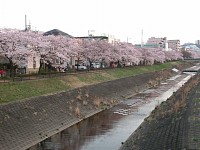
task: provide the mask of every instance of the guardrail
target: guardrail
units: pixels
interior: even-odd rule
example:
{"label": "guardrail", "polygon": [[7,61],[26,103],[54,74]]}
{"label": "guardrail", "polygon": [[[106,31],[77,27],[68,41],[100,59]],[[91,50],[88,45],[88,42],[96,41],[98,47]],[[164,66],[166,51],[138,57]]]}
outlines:
{"label": "guardrail", "polygon": [[43,73],[35,72],[29,72],[25,74],[22,74],[16,73],[12,75],[10,74],[8,70],[6,71],[5,72],[1,77],[0,75],[0,83],[5,83],[21,81],[34,80],[48,78],[50,78],[64,76],[75,74],[86,73],[98,72],[99,71],[111,69],[111,67],[106,67],[108,68],[96,68],[80,70],[68,70],[64,72],[41,72]]}

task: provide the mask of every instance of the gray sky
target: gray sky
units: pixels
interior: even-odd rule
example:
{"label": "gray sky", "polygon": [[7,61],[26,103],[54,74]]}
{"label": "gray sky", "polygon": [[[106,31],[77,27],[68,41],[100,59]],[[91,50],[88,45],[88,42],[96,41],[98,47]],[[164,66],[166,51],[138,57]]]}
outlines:
{"label": "gray sky", "polygon": [[11,28],[24,29],[25,23],[25,14],[27,15],[27,19],[31,24],[33,30],[47,31],[56,28],[74,36],[83,36],[88,34],[88,30],[95,30],[97,34],[106,33],[113,35],[125,42],[128,36],[130,42],[135,43],[141,43],[141,30],[143,29],[144,42],[150,37],[163,37],[165,36],[169,39],[180,39],[182,44],[186,42],[195,42],[195,40],[200,39],[200,30],[199,32],[200,22],[198,16],[200,12],[199,6],[200,2],[199,0],[0,0],[0,28],[6,27],[7,28]]}

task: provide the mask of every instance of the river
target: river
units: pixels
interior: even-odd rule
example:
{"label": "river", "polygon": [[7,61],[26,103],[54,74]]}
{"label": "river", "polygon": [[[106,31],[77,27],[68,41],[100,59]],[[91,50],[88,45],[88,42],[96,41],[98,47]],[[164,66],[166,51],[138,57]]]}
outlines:
{"label": "river", "polygon": [[[72,126],[53,136],[47,139],[36,146],[38,150],[117,150],[121,146],[122,142],[125,142],[128,137],[136,130],[143,121],[151,112],[155,107],[168,98],[184,84],[187,80],[195,74],[191,73],[184,73],[172,77],[163,82],[157,87],[145,90],[124,101],[118,105],[108,110],[106,110],[84,120],[77,124]],[[29,148],[31,150],[34,148]]]}

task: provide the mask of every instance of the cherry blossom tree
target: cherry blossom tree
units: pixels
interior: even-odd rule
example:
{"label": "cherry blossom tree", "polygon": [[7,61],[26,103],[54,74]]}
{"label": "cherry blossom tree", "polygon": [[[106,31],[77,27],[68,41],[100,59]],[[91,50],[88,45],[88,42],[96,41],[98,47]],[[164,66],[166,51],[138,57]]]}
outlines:
{"label": "cherry blossom tree", "polygon": [[136,49],[133,44],[122,42],[124,43],[120,43],[117,45],[119,45],[121,56],[121,61],[122,59],[123,63],[127,63],[128,62],[133,64],[134,65],[138,65],[142,59],[142,53],[138,50],[140,49]]}
{"label": "cherry blossom tree", "polygon": [[26,59],[25,58],[30,55],[31,55],[31,50],[30,52],[27,48],[27,45],[23,37],[25,36],[25,33],[15,29],[1,29],[0,32],[0,51],[1,55],[2,55],[8,59],[10,63],[11,75],[12,75],[14,70],[14,66],[19,65],[21,64],[19,63],[25,63]]}
{"label": "cherry blossom tree", "polygon": [[179,51],[175,50],[171,50],[169,51],[165,51],[166,62],[167,61],[180,60],[184,59],[183,58],[183,54]]}
{"label": "cherry blossom tree", "polygon": [[167,60],[165,58],[165,54],[164,51],[166,50],[159,48],[152,48],[151,50],[153,51],[154,63],[163,63]]}
{"label": "cherry blossom tree", "polygon": [[181,53],[186,54],[187,52],[187,56],[189,56],[191,58],[200,58],[200,52],[199,51],[189,50],[188,51],[184,51]]}
{"label": "cherry blossom tree", "polygon": [[[55,36],[51,35],[47,36],[43,36],[43,33],[27,32],[22,31],[14,29],[0,29],[0,50],[1,54],[9,60],[11,66],[18,65],[21,63],[28,63],[26,58],[32,55],[39,56],[41,61],[40,66],[44,63],[49,65],[53,65],[55,60],[58,59],[62,62],[69,63],[72,57],[76,57],[78,65],[80,60],[87,63],[88,61],[93,62],[97,61],[101,62],[104,61],[108,63],[112,62],[125,63],[131,63],[134,65],[144,64],[145,65],[151,65],[155,63],[164,63],[165,61],[169,61],[183,59],[183,55],[181,52],[172,50],[168,51],[158,48],[135,48],[133,44],[122,42],[116,43],[113,45],[103,40],[86,40],[74,38],[69,38],[62,36]],[[190,51],[191,57],[196,58],[200,56],[198,52]],[[62,63],[56,65],[58,66],[62,66]]]}
{"label": "cherry blossom tree", "polygon": [[[70,60],[70,47],[69,43],[70,39],[63,36],[55,36],[51,35],[47,36],[43,36],[43,33],[37,33],[37,34],[33,32],[27,32],[26,39],[27,47],[31,52],[40,57],[40,67],[39,71],[44,64],[47,64],[48,68],[52,68],[52,66],[55,62],[55,60],[59,60],[61,62],[69,62]],[[60,63],[56,66],[60,68],[60,67],[64,64]]]}
{"label": "cherry blossom tree", "polygon": [[141,60],[142,64],[146,65],[150,65],[154,64],[154,59],[155,61],[154,57],[153,50],[146,48],[140,48],[140,52],[142,53],[142,62]]}
{"label": "cherry blossom tree", "polygon": [[91,62],[89,63],[97,61],[100,62],[104,61],[108,62],[113,60],[115,58],[119,56],[116,56],[116,52],[114,51],[117,51],[113,45],[105,41],[101,40],[82,40],[81,46],[82,48],[81,55],[89,61]]}
{"label": "cherry blossom tree", "polygon": [[60,61],[61,63],[56,64],[60,67],[61,66],[63,62],[68,62],[70,61],[70,57],[71,51],[69,43],[70,39],[67,38],[63,36],[56,36],[51,35],[47,36],[44,36],[43,39],[45,43],[48,43],[48,47],[46,48],[45,49],[43,55],[42,53],[43,59],[46,63],[54,64],[54,63],[56,59]]}
{"label": "cherry blossom tree", "polygon": [[183,58],[192,58],[192,56],[190,52],[185,50],[180,51],[182,52],[183,56]]}
{"label": "cherry blossom tree", "polygon": [[69,54],[71,53],[70,51],[68,39],[62,36],[45,36],[41,33],[30,32],[26,32],[18,30],[10,29],[2,29],[0,32],[0,49],[1,55],[2,55],[7,58],[10,62],[11,70],[12,69],[14,65],[18,65],[24,61],[24,63],[27,63],[27,57],[32,55],[36,55],[40,57],[44,62],[52,63],[54,59],[59,58],[62,60],[69,62],[70,58]]}

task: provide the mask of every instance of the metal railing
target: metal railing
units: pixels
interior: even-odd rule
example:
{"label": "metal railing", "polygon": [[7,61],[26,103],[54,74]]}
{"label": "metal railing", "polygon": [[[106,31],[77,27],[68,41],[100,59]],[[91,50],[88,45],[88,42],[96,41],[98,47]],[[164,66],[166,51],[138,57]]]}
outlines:
{"label": "metal railing", "polygon": [[7,70],[3,73],[5,74],[0,75],[0,83],[5,83],[21,81],[34,80],[49,78],[65,76],[70,75],[77,74],[88,73],[97,72],[99,71],[111,69],[111,67],[106,67],[108,68],[93,68],[81,70],[71,69],[64,72],[48,71],[50,72],[29,72],[25,74],[16,73],[16,72],[12,74],[11,75],[10,70]]}

